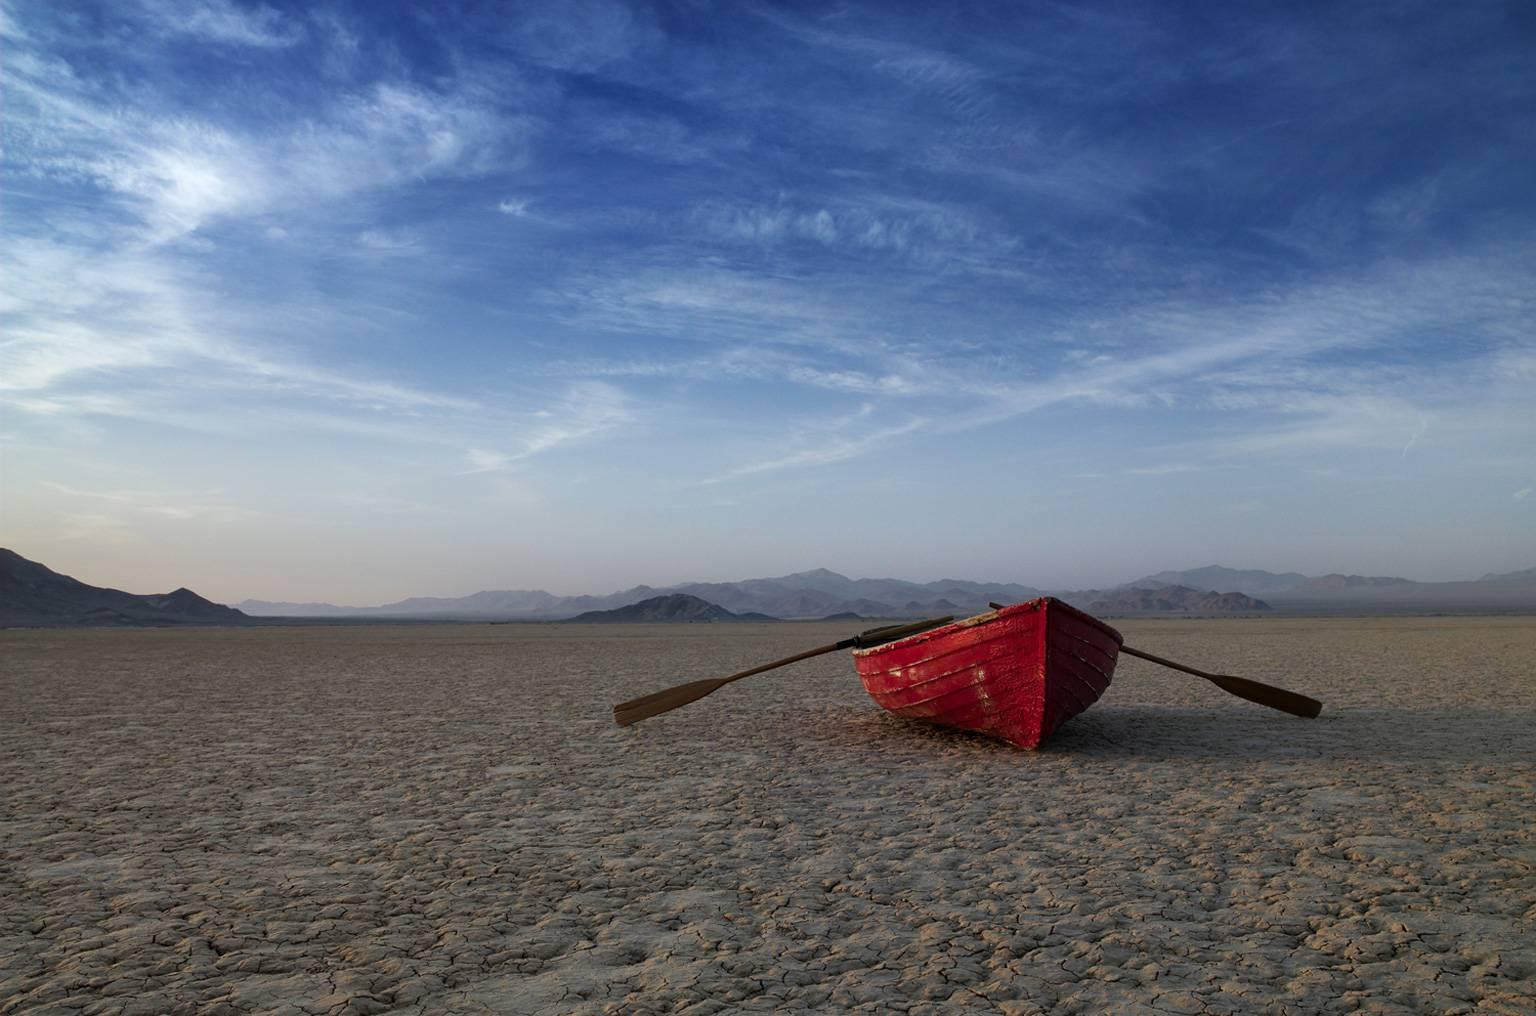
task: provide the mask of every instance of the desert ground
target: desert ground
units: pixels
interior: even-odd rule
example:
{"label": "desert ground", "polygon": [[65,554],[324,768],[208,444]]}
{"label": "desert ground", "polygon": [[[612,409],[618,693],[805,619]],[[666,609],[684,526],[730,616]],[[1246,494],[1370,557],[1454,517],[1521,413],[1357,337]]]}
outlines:
{"label": "desert ground", "polygon": [[1289,687],[1326,700],[1323,718],[1303,721],[1229,697],[1206,682],[1125,658],[1106,697],[1036,753],[883,715],[864,695],[843,652],[743,681],[680,711],[623,730],[611,724],[612,703],[688,679],[722,674],[851,634],[835,624],[649,626],[465,625],[0,632],[0,1013],[539,1013],[776,1011],[1273,1013],[1532,1013],[1536,1004],[1536,618],[1124,621],[1127,643],[1176,659]]}

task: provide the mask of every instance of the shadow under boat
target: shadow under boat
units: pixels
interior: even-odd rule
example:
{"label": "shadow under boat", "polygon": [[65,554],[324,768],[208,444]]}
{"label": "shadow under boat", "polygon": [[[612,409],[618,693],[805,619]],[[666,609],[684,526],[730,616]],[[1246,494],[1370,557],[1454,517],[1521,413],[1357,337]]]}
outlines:
{"label": "shadow under boat", "polygon": [[1468,764],[1530,759],[1536,752],[1536,713],[1477,709],[1457,709],[1452,720],[1443,710],[1384,707],[1334,710],[1304,724],[1265,713],[1181,707],[1101,705],[1070,720],[1036,751],[1028,752],[986,735],[866,709],[805,707],[781,710],[781,723],[763,722],[757,729],[780,740],[791,729],[797,737],[846,749],[862,746],[903,755],[940,745],[1026,760],[1034,755],[1066,755],[1103,759],[1236,759],[1279,762],[1326,761]]}

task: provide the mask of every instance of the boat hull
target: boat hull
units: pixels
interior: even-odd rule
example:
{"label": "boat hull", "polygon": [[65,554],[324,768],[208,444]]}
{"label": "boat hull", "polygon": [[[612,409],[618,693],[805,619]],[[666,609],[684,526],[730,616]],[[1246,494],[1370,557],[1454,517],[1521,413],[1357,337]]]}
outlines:
{"label": "boat hull", "polygon": [[1050,596],[1007,607],[853,654],[861,682],[875,702],[892,713],[996,736],[1025,749],[1034,749],[1063,723],[1095,703],[1110,683],[1123,639],[1114,628]]}

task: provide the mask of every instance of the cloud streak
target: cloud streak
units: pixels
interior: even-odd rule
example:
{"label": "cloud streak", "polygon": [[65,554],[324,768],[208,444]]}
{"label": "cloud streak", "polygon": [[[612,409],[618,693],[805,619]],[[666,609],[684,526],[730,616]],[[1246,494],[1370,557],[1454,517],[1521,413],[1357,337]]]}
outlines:
{"label": "cloud streak", "polygon": [[483,173],[521,161],[534,121],[502,111],[491,81],[464,80],[434,91],[406,82],[380,82],[334,96],[315,113],[275,127],[222,123],[172,110],[159,110],[145,96],[100,94],[67,65],[24,54],[7,65],[3,81],[15,99],[8,106],[8,132],[27,141],[13,157],[15,169],[38,176],[84,179],[120,201],[142,222],[141,238],[152,245],[172,241],[219,221],[276,212],[293,213],[310,204],[418,181]]}
{"label": "cloud streak", "polygon": [[824,466],[856,459],[903,437],[923,430],[929,424],[926,419],[915,417],[893,425],[870,427],[869,423],[875,412],[874,405],[866,404],[848,416],[828,421],[809,420],[786,426],[787,438],[782,442],[792,450],[783,454],[734,466],[702,481],[707,486],[786,470]]}
{"label": "cloud streak", "polygon": [[167,34],[189,35],[213,43],[264,48],[281,48],[291,46],[300,41],[304,33],[303,26],[288,19],[278,11],[265,5],[241,7],[229,0],[151,0],[145,4],[145,10],[160,29]]}

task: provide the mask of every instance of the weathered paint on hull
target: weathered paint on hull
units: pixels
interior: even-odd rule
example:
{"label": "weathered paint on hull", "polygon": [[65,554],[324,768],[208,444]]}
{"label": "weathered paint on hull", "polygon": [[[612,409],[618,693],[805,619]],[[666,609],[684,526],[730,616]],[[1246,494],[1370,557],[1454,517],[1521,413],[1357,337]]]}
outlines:
{"label": "weathered paint on hull", "polygon": [[877,647],[853,652],[855,663],[865,689],[878,704],[893,713],[993,735],[1026,749],[1034,749],[1064,722],[1092,705],[1108,689],[1123,639],[1114,628],[1049,596],[983,614]]}

